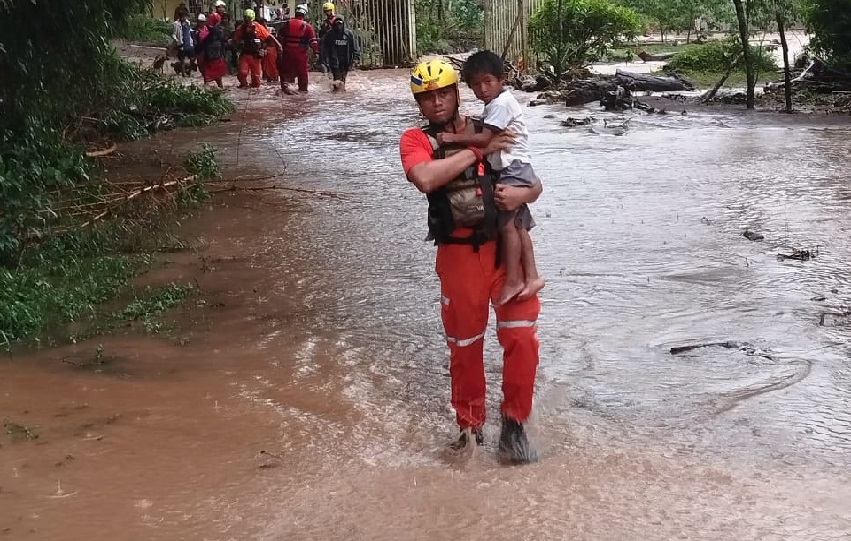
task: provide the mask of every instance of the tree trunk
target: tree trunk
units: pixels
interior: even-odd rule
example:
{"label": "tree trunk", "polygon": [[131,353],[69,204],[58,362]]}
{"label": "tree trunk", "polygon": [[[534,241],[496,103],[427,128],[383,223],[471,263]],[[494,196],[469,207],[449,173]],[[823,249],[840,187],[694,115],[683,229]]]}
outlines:
{"label": "tree trunk", "polygon": [[443,0],[437,0],[436,4],[437,6],[437,19],[439,23],[442,23],[444,18],[444,11]]}
{"label": "tree trunk", "polygon": [[688,91],[693,90],[693,85],[689,82],[674,76],[656,76],[645,74],[628,72],[618,69],[614,78],[615,83],[631,91],[656,91],[660,92],[669,91]]}
{"label": "tree trunk", "polygon": [[740,62],[742,58],[743,54],[739,53],[737,57],[733,60],[727,70],[723,76],[709,92],[702,98],[702,102],[706,103],[712,100],[716,95],[719,90],[724,84],[729,77],[732,72]]}
{"label": "tree trunk", "polygon": [[743,51],[743,58],[745,63],[747,78],[747,92],[746,105],[747,109],[755,109],[755,78],[753,60],[749,43],[749,37],[748,24],[742,0],[733,0],[738,21],[740,39],[742,43]]}
{"label": "tree trunk", "polygon": [[786,111],[788,113],[793,113],[792,94],[792,90],[791,73],[789,61],[789,54],[785,31],[785,18],[775,1],[776,18],[783,52],[784,68],[784,88]]}

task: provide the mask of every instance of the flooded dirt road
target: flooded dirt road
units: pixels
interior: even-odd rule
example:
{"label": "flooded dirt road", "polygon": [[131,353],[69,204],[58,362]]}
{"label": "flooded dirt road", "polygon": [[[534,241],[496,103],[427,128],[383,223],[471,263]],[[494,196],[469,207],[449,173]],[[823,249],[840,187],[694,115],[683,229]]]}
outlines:
{"label": "flooded dirt road", "polygon": [[[241,100],[235,121],[203,130],[190,142],[178,131],[140,147],[177,155],[201,141],[217,146],[227,177],[275,175],[263,183],[314,191],[272,190],[220,195],[180,233],[198,239],[199,253],[172,254],[147,280],[192,280],[201,293],[175,316],[180,332],[170,337],[115,336],[101,341],[115,360],[98,372],[78,370],[66,361],[92,354],[93,342],[3,361],[0,372],[0,413],[38,433],[38,440],[6,434],[0,454],[0,532],[12,539],[845,539],[851,537],[851,412],[849,241],[851,193],[847,178],[849,124],[845,120],[713,112],[632,117],[625,130],[601,125],[567,129],[558,120],[597,112],[550,107],[527,109],[537,166],[547,190],[535,207],[537,256],[548,283],[542,295],[541,366],[532,430],[544,459],[531,467],[505,468],[495,458],[499,372],[494,336],[487,337],[490,420],[484,448],[467,462],[447,461],[441,449],[455,435],[431,246],[423,242],[425,201],[401,175],[396,146],[401,130],[418,122],[403,72],[356,73],[346,95],[331,95],[319,85],[310,97],[281,104],[268,90]],[[812,261],[777,260],[795,249],[819,250]],[[719,343],[686,351],[673,355],[670,348]],[[741,235],[747,229],[765,236],[755,243]],[[480,108],[465,94],[470,112]]]}

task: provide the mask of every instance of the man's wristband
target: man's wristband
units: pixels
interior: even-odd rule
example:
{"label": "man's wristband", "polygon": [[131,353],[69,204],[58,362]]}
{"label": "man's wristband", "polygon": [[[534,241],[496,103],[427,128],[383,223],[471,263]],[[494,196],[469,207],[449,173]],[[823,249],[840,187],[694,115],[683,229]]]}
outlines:
{"label": "man's wristband", "polygon": [[479,162],[483,162],[484,160],[484,156],[480,149],[476,147],[472,146],[468,146],[468,149],[473,152],[476,158],[477,163]]}

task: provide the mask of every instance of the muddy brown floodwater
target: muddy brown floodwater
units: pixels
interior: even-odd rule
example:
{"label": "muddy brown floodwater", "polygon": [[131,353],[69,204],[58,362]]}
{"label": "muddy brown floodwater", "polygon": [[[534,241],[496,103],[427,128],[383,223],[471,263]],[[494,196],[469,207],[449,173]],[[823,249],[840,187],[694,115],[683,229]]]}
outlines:
{"label": "muddy brown floodwater", "polygon": [[[231,122],[193,132],[175,132],[126,148],[127,153],[175,158],[202,141],[217,146],[227,176],[281,174],[273,182],[322,194],[283,190],[219,195],[179,232],[198,241],[199,251],[168,255],[142,282],[194,281],[201,292],[174,315],[178,335],[147,337],[129,334],[7,358],[0,365],[0,414],[37,434],[2,434],[0,452],[0,539],[268,540],[397,539],[851,539],[851,376],[849,334],[851,188],[848,184],[849,128],[847,121],[803,116],[749,115],[733,110],[632,118],[625,131],[602,126],[564,129],[558,119],[598,112],[550,107],[527,109],[537,165],[547,190],[534,209],[539,224],[534,237],[547,284],[540,327],[542,363],[532,428],[544,460],[528,467],[504,468],[495,460],[496,421],[488,422],[485,447],[465,463],[446,461],[441,449],[454,435],[432,247],[423,242],[424,198],[403,180],[396,149],[399,132],[418,121],[401,71],[354,74],[346,95],[332,95],[318,82],[312,95],[280,102],[269,87],[249,97],[234,93],[240,111]],[[497,415],[499,368],[492,334],[487,351],[491,417]],[[110,361],[94,370],[74,367],[93,354],[97,341]],[[819,247],[812,261],[778,260],[777,254]],[[707,346],[672,355],[670,348],[724,342],[735,347]],[[764,235],[760,243],[742,237],[745,229]],[[465,94],[470,112],[480,108]]]}

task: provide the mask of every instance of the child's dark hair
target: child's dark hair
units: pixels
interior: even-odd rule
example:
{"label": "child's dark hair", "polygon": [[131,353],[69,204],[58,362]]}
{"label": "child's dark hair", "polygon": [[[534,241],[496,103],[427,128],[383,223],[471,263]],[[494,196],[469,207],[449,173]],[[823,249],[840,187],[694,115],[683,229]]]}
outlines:
{"label": "child's dark hair", "polygon": [[483,50],[472,54],[466,61],[463,68],[463,76],[465,81],[469,83],[472,77],[478,74],[485,73],[490,74],[502,80],[505,75],[504,63],[500,57],[491,51],[487,50]]}

